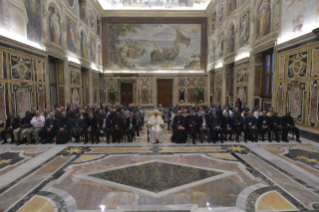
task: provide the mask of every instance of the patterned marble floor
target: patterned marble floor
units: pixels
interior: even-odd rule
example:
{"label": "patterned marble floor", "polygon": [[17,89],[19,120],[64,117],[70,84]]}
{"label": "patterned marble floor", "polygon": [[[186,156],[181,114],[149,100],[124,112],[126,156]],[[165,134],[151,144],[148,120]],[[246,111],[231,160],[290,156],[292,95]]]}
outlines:
{"label": "patterned marble floor", "polygon": [[156,145],[146,142],[146,132],[141,132],[141,136],[133,143],[112,144],[108,145],[103,142],[98,145],[90,146],[72,143],[60,146],[45,145],[16,147],[8,145],[0,146],[0,211],[45,212],[69,212],[110,211],[134,212],[141,211],[148,212],[159,211],[168,212],[245,211],[249,212],[260,211],[294,211],[319,209],[319,144],[302,138],[303,143],[270,143],[266,142],[250,143],[241,143],[229,142],[213,145],[208,143],[193,145],[189,143],[182,145],[177,145],[169,142],[170,132],[165,133],[166,142]]}

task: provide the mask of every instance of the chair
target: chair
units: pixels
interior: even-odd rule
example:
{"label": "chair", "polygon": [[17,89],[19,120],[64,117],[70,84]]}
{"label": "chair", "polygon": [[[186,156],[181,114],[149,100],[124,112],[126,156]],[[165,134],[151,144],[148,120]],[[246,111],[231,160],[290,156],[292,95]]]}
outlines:
{"label": "chair", "polygon": [[[150,138],[149,133],[150,135],[149,129],[147,126],[147,141],[150,142]],[[155,114],[155,110],[148,112],[149,118]],[[158,111],[158,114],[161,118],[163,114],[163,112],[159,111]]]}

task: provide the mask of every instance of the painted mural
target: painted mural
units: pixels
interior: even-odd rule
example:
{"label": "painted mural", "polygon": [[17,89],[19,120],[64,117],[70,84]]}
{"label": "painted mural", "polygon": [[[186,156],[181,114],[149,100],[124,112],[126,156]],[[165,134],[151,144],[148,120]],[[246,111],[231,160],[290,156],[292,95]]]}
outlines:
{"label": "painted mural", "polygon": [[317,16],[317,1],[313,0],[282,0],[282,14],[284,14],[282,17],[282,22],[281,26],[282,32],[282,41],[292,39],[308,32],[318,27]]}
{"label": "painted mural", "polygon": [[97,54],[96,47],[96,38],[95,38],[92,36],[91,35],[90,42],[90,53],[91,61],[95,63],[96,61],[96,52]]}
{"label": "painted mural", "polygon": [[259,39],[260,39],[265,35],[269,34],[271,29],[271,13],[270,0],[261,0],[258,2],[257,9],[257,17],[256,34],[256,38]]}
{"label": "painted mural", "polygon": [[234,24],[231,24],[227,32],[227,52],[228,54],[234,52],[235,46],[235,28]]}
{"label": "painted mural", "polygon": [[239,47],[242,47],[248,44],[249,44],[250,32],[250,10],[244,12],[240,18],[239,31]]}
{"label": "painted mural", "polygon": [[74,20],[73,20],[69,17],[68,16],[66,20],[67,30],[67,42],[68,50],[76,54],[77,52],[77,40],[76,25]]}
{"label": "painted mural", "polygon": [[216,55],[217,53],[218,58],[222,58],[224,54],[224,44],[225,36],[223,32],[222,33],[218,35],[218,45],[216,51]]}
{"label": "painted mural", "polygon": [[4,28],[9,29],[10,27],[11,20],[9,7],[8,6],[7,0],[0,0],[0,26]]}
{"label": "painted mural", "polygon": [[200,69],[201,59],[201,53],[200,49],[201,41],[201,26],[198,24],[120,24],[109,24],[109,57],[110,69],[118,70],[125,69],[146,69],[150,70],[157,69]]}
{"label": "painted mural", "polygon": [[145,9],[168,9],[166,10],[175,9],[185,9],[183,10],[192,9],[206,9],[207,6],[210,2],[210,0],[193,1],[191,0],[168,0],[164,1],[158,0],[152,0],[154,1],[146,0],[133,1],[127,0],[116,0],[118,1],[110,0],[102,0],[100,2],[103,8],[108,10],[117,9],[130,9],[134,8]]}
{"label": "painted mural", "polygon": [[61,31],[62,33],[61,26],[61,16],[56,6],[54,5],[50,5],[48,9],[49,13],[49,30],[50,42],[52,42],[58,45],[61,45],[62,40],[62,36]]}
{"label": "painted mural", "polygon": [[89,58],[88,53],[87,35],[85,31],[83,30],[81,30],[80,35],[80,48],[81,56],[82,58],[87,60]]}
{"label": "painted mural", "polygon": [[219,25],[220,24],[223,22],[225,9],[224,4],[223,0],[222,2],[221,0],[218,6],[218,10],[217,12]]}
{"label": "painted mural", "polygon": [[27,31],[27,35],[28,39],[32,41],[41,45],[42,31],[42,24],[41,19],[42,21],[41,12],[41,0],[25,0],[25,4],[28,18]]}

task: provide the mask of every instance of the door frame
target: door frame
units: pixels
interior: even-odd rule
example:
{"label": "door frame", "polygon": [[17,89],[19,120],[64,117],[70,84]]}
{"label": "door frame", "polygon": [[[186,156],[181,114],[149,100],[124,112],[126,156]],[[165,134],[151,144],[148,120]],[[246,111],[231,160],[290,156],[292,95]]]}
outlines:
{"label": "door frame", "polygon": [[173,91],[172,98],[172,105],[175,105],[176,103],[176,96],[177,98],[176,94],[175,89],[177,85],[177,78],[176,76],[172,76],[166,77],[160,76],[158,77],[154,77],[154,82],[155,80],[154,85],[154,108],[158,108],[158,93],[157,86],[158,88],[157,81],[158,80],[173,80],[172,87],[172,93]]}
{"label": "door frame", "polygon": [[132,95],[133,97],[133,101],[132,103],[136,104],[136,79],[128,78],[130,79],[118,79],[117,84],[118,95],[119,97],[118,101],[121,105],[121,84],[129,83],[133,85]]}

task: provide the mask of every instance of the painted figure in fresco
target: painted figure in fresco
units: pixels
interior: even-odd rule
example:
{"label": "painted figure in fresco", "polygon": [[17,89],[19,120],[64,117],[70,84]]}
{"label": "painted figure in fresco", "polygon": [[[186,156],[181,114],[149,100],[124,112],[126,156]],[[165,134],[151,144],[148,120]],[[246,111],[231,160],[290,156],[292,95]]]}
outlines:
{"label": "painted figure in fresco", "polygon": [[269,33],[270,33],[271,19],[271,15],[270,0],[261,0],[260,4],[258,5],[259,7],[257,17],[257,39],[260,39],[265,35]]}
{"label": "painted figure in fresco", "polygon": [[10,28],[10,19],[11,21],[10,15],[10,11],[8,5],[7,0],[0,0],[0,26],[6,28]]}
{"label": "painted figure in fresco", "polygon": [[96,46],[96,42],[94,41],[95,42],[91,41],[91,46],[90,44],[91,48],[91,58],[92,62],[96,63],[95,62],[96,50],[95,44]]}
{"label": "painted figure in fresco", "polygon": [[302,29],[304,21],[304,16],[303,14],[299,14],[297,17],[293,18],[292,23],[293,24],[292,29],[295,34],[301,33],[302,31]]}
{"label": "painted figure in fresco", "polygon": [[94,14],[91,8],[89,11],[89,23],[92,29],[93,27],[94,29],[95,22],[94,18]]}
{"label": "painted figure in fresco", "polygon": [[234,42],[235,36],[234,27],[233,23],[230,27],[229,31],[228,29],[227,43],[228,49],[228,53],[230,53],[234,51]]}
{"label": "painted figure in fresco", "polygon": [[68,28],[68,49],[73,52],[76,53],[77,47],[76,38],[76,34],[75,27],[73,22],[69,21],[68,26],[69,30]]}
{"label": "painted figure in fresco", "polygon": [[49,19],[49,27],[50,37],[50,41],[56,44],[60,45],[61,34],[60,21],[60,15],[58,12],[57,8],[53,7],[55,6],[50,6],[49,9],[49,14],[50,12]]}
{"label": "painted figure in fresco", "polygon": [[211,46],[211,62],[213,62],[215,58],[215,53],[216,49],[215,45],[215,41],[213,38]]}
{"label": "painted figure in fresco", "polygon": [[[288,10],[288,8],[289,8],[294,4],[296,0],[289,0],[285,0],[285,2],[290,2],[291,1],[291,3],[287,6],[286,10]],[[301,1],[303,0],[299,0],[297,1]]]}
{"label": "painted figure in fresco", "polygon": [[25,0],[25,4],[28,18],[27,31],[27,35],[28,39],[41,45],[42,31],[42,27],[41,18],[42,20],[41,13],[41,9],[42,1],[40,0]]}
{"label": "painted figure in fresco", "polygon": [[239,40],[241,48],[243,46],[244,46],[249,39],[249,13],[246,13],[241,19],[240,31],[240,35]]}
{"label": "painted figure in fresco", "polygon": [[221,2],[218,8],[218,18],[220,24],[223,20],[224,6],[223,2]]}
{"label": "painted figure in fresco", "polygon": [[73,88],[72,93],[72,102],[73,104],[78,103],[79,105],[80,101],[79,92],[79,88]]}
{"label": "painted figure in fresco", "polygon": [[217,54],[219,58],[223,57],[224,45],[224,38],[223,40],[224,35],[222,34],[220,34],[219,37],[219,43],[217,49]]}
{"label": "painted figure in fresco", "polygon": [[102,65],[102,50],[101,43],[98,47],[98,65]]}
{"label": "painted figure in fresco", "polygon": [[68,0],[68,3],[70,7],[74,7],[75,1],[76,0]]}
{"label": "painted figure in fresco", "polygon": [[80,40],[81,44],[80,42],[81,46],[80,45],[81,49],[81,57],[87,59],[88,57],[87,53],[86,49],[87,51],[86,40],[86,36],[84,31],[81,31],[81,42]]}

